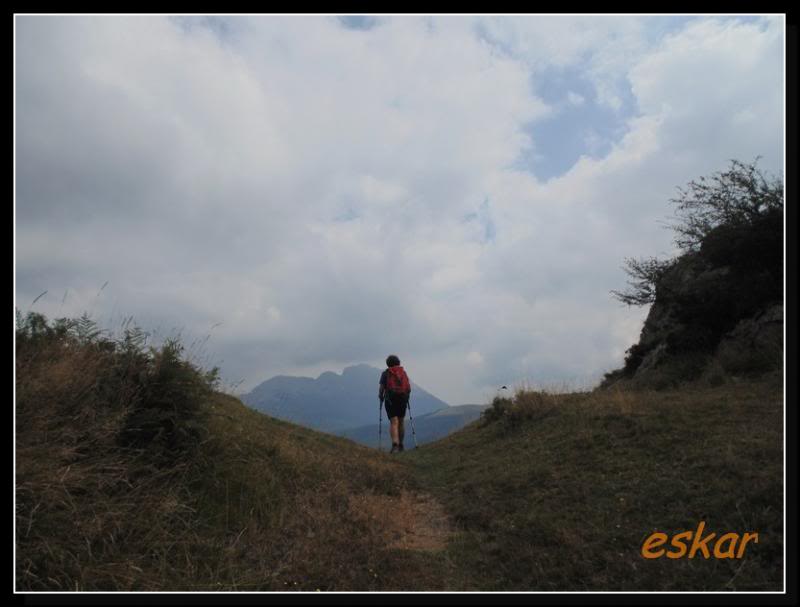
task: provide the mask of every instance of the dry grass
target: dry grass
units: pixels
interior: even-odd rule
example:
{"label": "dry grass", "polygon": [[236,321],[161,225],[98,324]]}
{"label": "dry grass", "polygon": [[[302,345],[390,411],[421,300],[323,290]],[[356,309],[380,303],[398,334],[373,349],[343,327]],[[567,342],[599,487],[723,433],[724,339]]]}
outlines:
{"label": "dry grass", "polygon": [[[603,391],[576,393],[519,390],[512,399],[496,399],[482,422],[437,443],[394,458],[340,438],[271,419],[210,388],[207,375],[176,359],[175,350],[139,356],[94,339],[69,339],[41,329],[37,338],[18,340],[16,390],[16,589],[21,590],[99,591],[328,590],[759,590],[780,588],[782,559],[782,392],[776,381],[694,385],[671,391]],[[702,518],[714,529],[761,532],[760,541],[745,563],[643,561],[638,551],[644,538],[655,529],[671,533],[695,526]]]}
{"label": "dry grass", "polygon": [[366,526],[380,529],[383,543],[390,549],[436,551],[444,550],[454,533],[449,517],[440,503],[431,495],[404,491],[398,496],[367,494],[353,495],[350,499],[350,507],[356,517],[364,520]]}
{"label": "dry grass", "polygon": [[411,480],[400,462],[352,442],[275,420],[249,409],[236,399],[211,391],[204,373],[175,357],[180,348],[164,351],[125,350],[97,337],[83,339],[41,324],[18,335],[16,422],[16,589],[21,590],[99,591],[322,590],[376,590],[442,587],[441,565],[410,543],[402,550],[386,539],[387,525],[354,507],[353,496],[366,495],[411,515]]}
{"label": "dry grass", "polygon": [[[511,399],[496,401],[483,422],[408,456],[425,487],[444,505],[459,531],[446,551],[455,564],[456,587],[469,590],[736,590],[780,590],[783,582],[782,387],[778,377],[713,386],[701,383],[664,391],[626,391],[617,389],[571,394],[520,391]],[[760,532],[759,543],[743,561],[643,559],[640,552],[644,539],[656,529],[671,534],[696,528],[701,519],[715,532]]]}

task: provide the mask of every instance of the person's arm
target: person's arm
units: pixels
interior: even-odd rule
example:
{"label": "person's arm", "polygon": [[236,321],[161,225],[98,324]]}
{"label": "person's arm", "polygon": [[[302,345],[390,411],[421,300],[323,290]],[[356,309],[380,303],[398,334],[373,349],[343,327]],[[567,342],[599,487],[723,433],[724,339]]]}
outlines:
{"label": "person's arm", "polygon": [[381,376],[379,382],[379,389],[378,396],[380,401],[384,401],[385,391],[385,371],[384,371]]}

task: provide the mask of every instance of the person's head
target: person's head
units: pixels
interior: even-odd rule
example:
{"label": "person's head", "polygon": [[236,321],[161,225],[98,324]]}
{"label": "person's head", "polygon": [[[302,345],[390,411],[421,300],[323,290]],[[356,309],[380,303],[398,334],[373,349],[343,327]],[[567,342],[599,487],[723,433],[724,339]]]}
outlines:
{"label": "person's head", "polygon": [[387,357],[386,362],[387,367],[392,367],[401,365],[400,364],[400,359],[395,355],[391,355]]}

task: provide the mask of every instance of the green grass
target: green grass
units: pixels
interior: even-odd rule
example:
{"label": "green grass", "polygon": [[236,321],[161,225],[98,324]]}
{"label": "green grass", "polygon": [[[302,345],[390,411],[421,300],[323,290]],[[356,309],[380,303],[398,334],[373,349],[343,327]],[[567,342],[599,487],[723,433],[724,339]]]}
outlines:
{"label": "green grass", "polygon": [[[482,420],[442,440],[393,457],[343,439],[270,418],[215,390],[215,377],[182,360],[180,344],[169,342],[159,349],[145,348],[136,331],[114,341],[97,333],[88,322],[49,324],[33,316],[22,321],[17,333],[16,418],[16,590],[96,591],[223,590],[273,591],[480,590],[780,590],[782,586],[782,386],[776,379],[648,392],[613,390],[557,395],[524,390],[511,399],[497,399]],[[759,539],[742,560],[645,560],[640,552],[644,539],[656,529],[670,534],[695,528],[702,519],[711,532],[759,532]],[[393,540],[417,523],[425,523],[426,512],[408,506],[418,493],[433,494],[449,516],[454,532],[444,550],[399,549]]]}
{"label": "green grass", "polygon": [[347,590],[436,589],[444,583],[439,561],[428,554],[391,549],[393,527],[369,505],[391,502],[413,488],[412,479],[399,461],[355,443],[267,417],[214,390],[214,377],[181,359],[181,345],[173,341],[158,349],[145,347],[139,331],[114,340],[96,330],[90,321],[50,323],[34,314],[21,320],[17,335],[16,414],[16,589],[21,590],[91,591],[228,590]]}
{"label": "green grass", "polygon": [[248,408],[232,397],[218,396],[214,404],[209,440],[203,447],[200,464],[204,473],[193,486],[199,517],[208,523],[210,535],[216,535],[219,543],[229,542],[226,567],[213,575],[229,588],[267,590],[375,590],[435,588],[442,583],[437,577],[436,565],[427,554],[409,554],[389,548],[383,518],[370,518],[358,499],[396,498],[414,486],[407,470],[399,461],[350,441],[276,420]]}
{"label": "green grass", "polygon": [[[643,392],[612,391],[562,395],[521,392],[513,400],[497,401],[485,420],[410,456],[416,475],[446,506],[461,531],[448,549],[461,577],[453,585],[472,590],[778,590],[782,588],[782,386],[777,382],[760,382],[706,388],[691,385],[675,391]],[[750,546],[743,560],[642,558],[643,539],[656,530],[670,534],[695,529],[701,519],[709,532],[759,532],[759,544]]]}

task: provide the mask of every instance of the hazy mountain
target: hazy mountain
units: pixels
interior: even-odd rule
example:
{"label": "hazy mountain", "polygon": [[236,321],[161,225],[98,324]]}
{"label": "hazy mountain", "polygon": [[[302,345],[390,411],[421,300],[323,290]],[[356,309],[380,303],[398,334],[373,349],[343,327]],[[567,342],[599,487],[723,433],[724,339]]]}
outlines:
{"label": "hazy mountain", "polygon": [[[479,418],[481,414],[488,406],[472,404],[447,407],[431,413],[419,415],[414,404],[412,403],[413,424],[418,444],[432,442],[456,431]],[[378,423],[344,430],[335,433],[341,436],[351,439],[364,445],[378,448],[379,428]],[[405,423],[406,433],[404,442],[406,447],[410,448],[414,446],[411,422],[407,414]],[[383,447],[388,448],[391,444],[388,434],[387,420],[384,414],[383,421]]]}
{"label": "hazy mountain", "polygon": [[[336,432],[373,423],[377,427],[379,404],[377,396],[378,384],[382,370],[363,364],[345,368],[341,375],[331,372],[325,372],[315,379],[306,377],[276,376],[260,384],[249,393],[241,396],[241,400],[251,407],[277,418],[325,431]],[[448,407],[447,403],[437,398],[414,383],[412,378],[411,404],[414,414],[422,415]]]}

